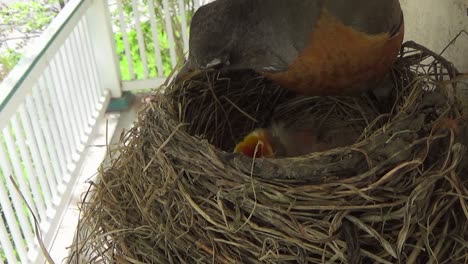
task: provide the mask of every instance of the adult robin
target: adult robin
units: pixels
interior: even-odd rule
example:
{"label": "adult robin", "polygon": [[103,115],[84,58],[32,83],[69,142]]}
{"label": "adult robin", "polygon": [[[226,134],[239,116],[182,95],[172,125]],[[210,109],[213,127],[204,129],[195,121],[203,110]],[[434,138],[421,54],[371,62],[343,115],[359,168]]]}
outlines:
{"label": "adult robin", "polygon": [[198,9],[193,16],[190,29],[189,56],[186,64],[178,75],[178,79],[185,79],[192,72],[213,68],[224,70],[241,69],[252,69],[284,87],[306,95],[331,95],[354,94],[364,91],[383,79],[397,57],[403,40],[404,28],[403,14],[398,0],[217,0]]}

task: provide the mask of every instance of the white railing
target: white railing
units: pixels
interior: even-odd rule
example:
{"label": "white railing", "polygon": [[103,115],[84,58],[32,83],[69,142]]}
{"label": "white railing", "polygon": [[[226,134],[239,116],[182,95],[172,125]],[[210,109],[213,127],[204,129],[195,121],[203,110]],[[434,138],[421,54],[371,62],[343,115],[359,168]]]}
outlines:
{"label": "white railing", "polygon": [[[0,255],[0,263],[44,263],[36,234],[35,225],[39,228],[45,248],[50,248],[78,178],[78,170],[84,158],[85,148],[91,138],[97,120],[102,116],[111,96],[116,97],[121,96],[120,79],[106,0],[71,0],[38,40],[31,47],[20,62],[0,85]],[[32,214],[26,206],[26,202],[38,220],[35,224]]]}
{"label": "white railing", "polygon": [[[149,1],[137,0],[126,1],[120,0],[108,0],[113,19],[117,21],[114,31],[121,40],[123,48],[119,52],[118,56],[122,61],[121,65],[123,73],[122,90],[133,90],[157,88],[164,83],[170,71],[183,61],[189,47],[189,25],[191,16],[197,8],[214,0],[153,0]],[[138,46],[137,53],[134,48],[132,44]],[[130,7],[124,9],[124,3]]]}

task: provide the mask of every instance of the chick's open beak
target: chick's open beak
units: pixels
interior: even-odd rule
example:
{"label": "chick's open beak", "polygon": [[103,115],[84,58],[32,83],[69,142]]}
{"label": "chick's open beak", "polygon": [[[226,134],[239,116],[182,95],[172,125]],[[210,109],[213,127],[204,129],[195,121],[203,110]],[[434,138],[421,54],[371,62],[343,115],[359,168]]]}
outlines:
{"label": "chick's open beak", "polygon": [[237,144],[234,150],[234,153],[242,153],[247,156],[252,157],[260,158],[261,157],[270,158],[268,157],[273,157],[274,153],[270,138],[267,131],[263,129],[257,129],[246,136],[241,142]]}

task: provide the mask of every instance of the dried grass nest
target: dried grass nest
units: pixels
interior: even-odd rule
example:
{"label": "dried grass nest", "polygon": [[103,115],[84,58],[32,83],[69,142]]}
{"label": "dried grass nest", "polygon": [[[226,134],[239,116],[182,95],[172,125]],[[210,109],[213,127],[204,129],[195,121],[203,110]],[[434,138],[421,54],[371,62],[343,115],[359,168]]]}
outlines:
{"label": "dried grass nest", "polygon": [[[111,164],[102,169],[99,181],[94,183],[84,200],[77,239],[70,262],[79,263],[395,263],[468,263],[468,174],[463,165],[466,147],[465,123],[453,93],[451,80],[458,74],[449,62],[414,42],[406,42],[393,71],[393,92],[387,104],[378,104],[371,96],[353,97],[301,97],[290,93],[251,72],[219,73],[204,73],[182,83],[172,83],[164,93],[155,92],[153,101],[141,112],[135,125],[113,150]],[[341,136],[348,136],[347,131],[360,131],[352,145],[299,157],[271,159],[254,159],[231,153],[236,142],[253,129],[280,120],[294,123],[307,118],[322,121],[332,120]]]}

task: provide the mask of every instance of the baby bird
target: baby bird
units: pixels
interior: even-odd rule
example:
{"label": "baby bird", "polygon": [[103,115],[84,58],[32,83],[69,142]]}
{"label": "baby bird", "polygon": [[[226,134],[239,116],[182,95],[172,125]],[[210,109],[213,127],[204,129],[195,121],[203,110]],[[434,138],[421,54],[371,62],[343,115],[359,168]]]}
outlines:
{"label": "baby bird", "polygon": [[289,128],[281,124],[274,124],[268,128],[263,128],[257,129],[245,136],[243,140],[237,144],[234,150],[234,153],[242,153],[247,156],[259,158],[294,157],[300,156],[315,152],[321,152],[339,146],[336,144],[330,144],[319,139],[319,132],[317,129],[309,128]]}

